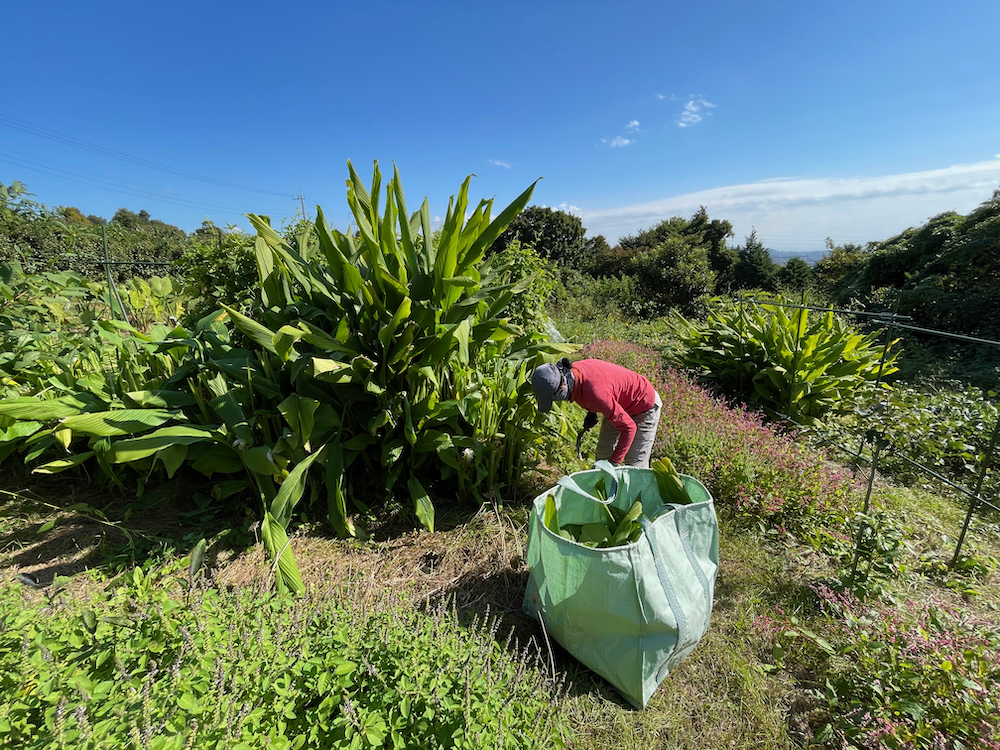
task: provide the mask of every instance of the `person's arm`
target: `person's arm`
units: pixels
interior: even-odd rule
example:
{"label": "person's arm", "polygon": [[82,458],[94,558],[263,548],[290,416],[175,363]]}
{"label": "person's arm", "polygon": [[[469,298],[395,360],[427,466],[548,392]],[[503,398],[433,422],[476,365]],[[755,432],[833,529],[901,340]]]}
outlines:
{"label": "person's arm", "polygon": [[621,406],[618,402],[614,401],[610,412],[604,415],[619,431],[620,435],[615,449],[609,459],[613,464],[620,464],[626,456],[637,431],[637,427],[633,419]]}

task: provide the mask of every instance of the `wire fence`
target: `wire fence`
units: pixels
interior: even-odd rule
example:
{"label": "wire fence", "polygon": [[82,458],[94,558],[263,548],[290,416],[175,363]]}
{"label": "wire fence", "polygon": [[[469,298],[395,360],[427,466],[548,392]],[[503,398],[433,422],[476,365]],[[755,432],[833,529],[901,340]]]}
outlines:
{"label": "wire fence", "polygon": [[[901,462],[945,485],[967,501],[966,511],[950,562],[952,568],[959,560],[974,516],[983,511],[1000,512],[1000,500],[986,488],[985,481],[994,462],[1000,431],[1000,414],[991,431],[988,447],[980,456],[978,469],[972,487],[945,476],[924,462],[903,454],[888,437],[886,427],[869,429],[861,435],[857,449],[841,443],[834,447],[859,461],[869,465],[866,490],[862,506],[862,519],[868,519],[875,480],[881,462],[890,455]],[[908,322],[912,318],[895,312],[880,312],[820,307],[755,298],[739,297],[740,321],[744,320],[745,304],[780,307],[806,311],[830,312],[862,319],[872,323],[885,325],[879,372],[875,385],[880,385],[883,370],[893,342],[898,333],[909,331],[925,336],[956,340],[981,346],[1000,347],[1000,341],[992,340],[916,326]],[[857,533],[851,575],[853,580],[863,551],[861,542],[867,530],[867,520],[862,520]],[[767,409],[769,416],[798,427],[802,426],[786,414]],[[799,352],[801,327],[796,327],[795,354]],[[745,341],[745,332],[742,325],[738,331],[741,341]]]}

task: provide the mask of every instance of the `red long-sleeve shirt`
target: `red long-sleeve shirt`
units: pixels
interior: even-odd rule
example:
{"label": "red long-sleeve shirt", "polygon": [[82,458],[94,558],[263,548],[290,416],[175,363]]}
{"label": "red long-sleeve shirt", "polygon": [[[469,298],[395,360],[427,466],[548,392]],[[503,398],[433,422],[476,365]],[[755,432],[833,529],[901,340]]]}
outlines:
{"label": "red long-sleeve shirt", "polygon": [[620,438],[609,460],[614,463],[620,463],[626,456],[634,438],[637,429],[633,417],[652,408],[655,404],[656,392],[650,381],[636,372],[612,363],[596,359],[575,361],[572,366],[575,382],[572,393],[572,400],[588,411],[600,413],[619,430]]}

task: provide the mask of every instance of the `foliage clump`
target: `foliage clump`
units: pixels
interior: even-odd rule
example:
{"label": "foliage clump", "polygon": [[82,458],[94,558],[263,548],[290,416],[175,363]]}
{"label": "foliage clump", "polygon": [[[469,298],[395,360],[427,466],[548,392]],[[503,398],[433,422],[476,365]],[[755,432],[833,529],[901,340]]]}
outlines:
{"label": "foliage clump", "polygon": [[[870,309],[895,311],[908,317],[914,326],[1000,341],[1000,316],[988,313],[1000,309],[1000,189],[988,200],[966,215],[949,212],[930,218],[924,225],[911,228],[886,240],[867,244],[838,246],[828,241],[829,252],[816,266],[818,279],[831,300],[840,307],[857,301]],[[1000,347],[923,336],[922,342],[927,354],[911,366],[913,373],[936,375],[943,362],[948,376],[989,388],[995,385],[1000,359]]]}
{"label": "foliage clump", "polygon": [[[263,216],[249,215],[258,232],[253,251],[260,292],[250,316],[229,305],[187,328],[158,326],[148,336],[123,323],[101,322],[95,331],[114,345],[112,358],[98,359],[86,377],[69,378],[57,399],[45,386],[33,395],[0,401],[0,460],[20,450],[28,463],[48,454],[36,471],[55,474],[91,461],[105,480],[124,487],[122,467],[135,468],[137,489],[154,477],[172,477],[184,465],[217,480],[218,500],[248,490],[259,497],[263,508],[262,538],[275,559],[279,586],[303,589],[286,531],[298,502],[324,503],[326,517],[339,535],[356,535],[349,504],[367,510],[359,495],[408,497],[419,521],[433,531],[435,510],[430,492],[472,501],[501,501],[536,439],[533,404],[524,375],[535,359],[572,349],[548,343],[543,334],[514,325],[507,316],[514,301],[532,285],[520,254],[482,262],[486,249],[529,199],[533,185],[494,219],[491,201],[483,201],[467,216],[469,178],[450,205],[440,234],[431,233],[428,201],[414,214],[408,213],[397,173],[386,185],[383,213],[381,174],[376,163],[370,192],[349,164],[348,200],[358,226],[357,235],[330,228],[323,214],[291,246]],[[522,307],[521,315],[538,314],[532,307]]]}
{"label": "foliage clump", "polygon": [[134,262],[170,263],[178,259],[188,246],[188,235],[180,228],[152,218],[145,210],[136,213],[124,208],[118,210],[110,222],[95,216],[86,216],[76,207],[59,207],[51,209],[33,200],[23,184],[15,180],[9,185],[0,184],[0,262],[17,261],[30,270],[72,271],[91,278],[104,278],[105,272],[96,261],[103,260],[103,242],[106,235],[110,258],[121,265],[115,266],[112,272],[119,280],[135,275],[149,275],[149,268],[130,264]]}
{"label": "foliage clump", "polygon": [[419,612],[404,608],[381,609],[344,601],[275,597],[261,590],[221,591],[196,583],[186,595],[137,571],[93,609],[60,600],[49,605],[25,601],[24,589],[9,583],[0,588],[0,729],[10,750],[44,750],[59,748],[131,747],[176,750],[193,747],[290,748],[430,747],[476,749],[484,747],[544,748],[557,746],[563,723],[558,711],[562,689],[548,681],[531,652],[502,647],[495,639],[496,622],[463,626],[444,604]]}
{"label": "foliage clump", "polygon": [[815,437],[833,444],[856,445],[872,430],[886,445],[880,456],[879,471],[892,476],[897,481],[911,486],[928,480],[928,475],[913,465],[919,463],[971,490],[977,486],[982,475],[982,495],[987,498],[995,496],[998,488],[996,459],[991,457],[991,439],[1000,419],[1000,405],[997,391],[985,391],[962,382],[895,382],[891,390],[862,397],[849,410],[828,419],[811,429]]}
{"label": "foliage clump", "polygon": [[501,252],[513,242],[531,247],[542,258],[549,262],[563,266],[579,268],[583,261],[586,244],[585,237],[585,229],[580,218],[570,213],[549,207],[537,206],[528,206],[513,219],[510,224],[491,245],[488,255]]}
{"label": "foliage clump", "polygon": [[181,322],[187,327],[193,327],[198,320],[218,309],[219,304],[227,304],[243,313],[249,313],[257,299],[256,287],[259,282],[254,251],[254,240],[252,236],[233,231],[224,231],[207,221],[193,235],[188,246],[176,261],[174,267],[183,279],[187,292],[197,301],[187,312]]}
{"label": "foliage clump", "polygon": [[675,328],[684,346],[679,358],[683,365],[697,372],[701,378],[720,387],[724,393],[765,409],[772,416],[783,415],[800,424],[809,424],[836,408],[849,405],[858,394],[896,371],[897,351],[890,345],[887,353],[880,339],[882,332],[860,333],[830,310],[810,319],[810,311],[803,306],[790,310],[779,304],[726,302],[717,306],[703,323],[674,316]]}
{"label": "foliage clump", "polygon": [[[640,494],[627,511],[610,504],[602,506],[605,516],[602,520],[583,524],[560,524],[554,496],[550,494],[546,499],[543,521],[546,527],[561,538],[594,548],[605,548],[622,546],[636,542],[640,538],[642,530],[640,519],[644,513]],[[598,486],[599,495],[603,490],[603,483]]]}

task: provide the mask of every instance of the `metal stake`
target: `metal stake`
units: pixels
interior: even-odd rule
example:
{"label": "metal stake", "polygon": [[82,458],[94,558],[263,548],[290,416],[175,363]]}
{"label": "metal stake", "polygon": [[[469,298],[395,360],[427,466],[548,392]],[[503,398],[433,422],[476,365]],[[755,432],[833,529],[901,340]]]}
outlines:
{"label": "metal stake", "polygon": [[[868,485],[862,513],[866,518],[870,508],[870,501],[873,489],[873,484],[877,469],[878,461],[881,448],[881,441],[880,436],[876,436],[873,442],[873,450],[871,467]],[[855,548],[855,554],[850,575],[850,579],[853,583],[860,557],[862,536],[867,525],[867,520],[863,519],[859,528]]]}
{"label": "metal stake", "polygon": [[990,445],[982,461],[975,491],[975,497],[971,498],[969,506],[950,566],[954,567],[958,560],[973,514],[980,504],[982,499],[980,495],[986,474],[989,468],[1000,430],[1000,417],[999,415],[992,434]]}

